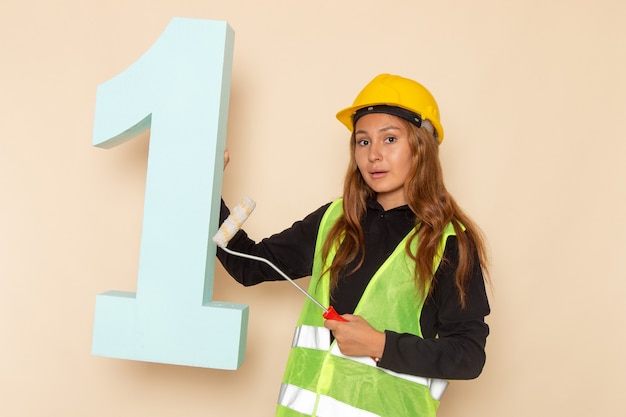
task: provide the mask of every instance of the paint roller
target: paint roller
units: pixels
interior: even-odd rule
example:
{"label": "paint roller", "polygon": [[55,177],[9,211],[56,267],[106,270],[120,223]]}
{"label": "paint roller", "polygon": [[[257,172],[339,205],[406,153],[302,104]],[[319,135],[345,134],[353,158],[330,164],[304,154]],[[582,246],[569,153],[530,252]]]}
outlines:
{"label": "paint roller", "polygon": [[241,228],[244,223],[256,206],[255,202],[246,195],[239,204],[232,209],[231,213],[223,223],[213,238],[214,242],[227,253],[236,256],[262,262],[268,265],[284,278],[309,299],[324,312],[323,317],[328,320],[347,321],[336,312],[331,305],[327,308],[282,271],[270,261],[264,258],[231,250],[227,247],[228,243]]}

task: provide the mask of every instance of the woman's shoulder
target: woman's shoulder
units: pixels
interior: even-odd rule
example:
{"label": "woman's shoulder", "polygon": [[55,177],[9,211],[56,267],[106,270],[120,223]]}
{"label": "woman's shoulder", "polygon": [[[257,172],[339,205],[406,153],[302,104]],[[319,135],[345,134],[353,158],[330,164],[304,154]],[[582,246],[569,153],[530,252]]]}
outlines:
{"label": "woman's shoulder", "polygon": [[297,227],[301,227],[317,229],[329,207],[334,203],[332,202],[327,202],[307,215],[301,220],[295,222],[292,226],[292,228]]}

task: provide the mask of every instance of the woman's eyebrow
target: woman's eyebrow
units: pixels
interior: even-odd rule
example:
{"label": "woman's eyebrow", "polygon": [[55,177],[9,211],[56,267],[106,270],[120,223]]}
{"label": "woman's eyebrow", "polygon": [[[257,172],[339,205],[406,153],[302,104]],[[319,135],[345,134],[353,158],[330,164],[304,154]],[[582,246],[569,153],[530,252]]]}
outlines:
{"label": "woman's eyebrow", "polygon": [[400,127],[394,125],[390,125],[385,127],[384,127],[379,130],[379,132],[383,132],[391,130],[400,130]]}
{"label": "woman's eyebrow", "polygon": [[[394,125],[388,125],[390,126],[386,126],[378,130],[378,132],[385,132],[391,130],[400,130],[400,128]],[[355,134],[366,134],[369,132],[365,130],[360,129],[362,130],[355,131]]]}

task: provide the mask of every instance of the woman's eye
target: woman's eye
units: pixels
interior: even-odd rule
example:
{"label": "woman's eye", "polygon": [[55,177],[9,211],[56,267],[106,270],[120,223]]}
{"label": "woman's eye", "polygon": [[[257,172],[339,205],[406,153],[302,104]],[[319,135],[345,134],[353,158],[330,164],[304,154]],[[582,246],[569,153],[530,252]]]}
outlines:
{"label": "woman's eye", "polygon": [[357,145],[361,146],[365,146],[369,144],[369,141],[366,139],[361,139],[357,140]]}
{"label": "woman's eye", "polygon": [[396,137],[390,136],[391,137],[387,137],[385,140],[386,143],[392,143],[396,141],[397,140]]}

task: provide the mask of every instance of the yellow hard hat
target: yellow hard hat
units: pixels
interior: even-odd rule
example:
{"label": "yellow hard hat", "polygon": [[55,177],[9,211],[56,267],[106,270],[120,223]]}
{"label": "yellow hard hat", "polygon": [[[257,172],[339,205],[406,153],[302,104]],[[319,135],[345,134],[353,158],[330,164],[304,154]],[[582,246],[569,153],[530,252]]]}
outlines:
{"label": "yellow hard hat", "polygon": [[367,84],[355,99],[352,106],[337,112],[336,118],[352,132],[356,119],[364,114],[377,112],[392,114],[408,120],[419,127],[424,120],[428,120],[434,127],[434,134],[440,144],[443,140],[444,132],[440,120],[438,105],[430,92],[423,86],[417,82],[400,76],[387,74],[380,74]]}

